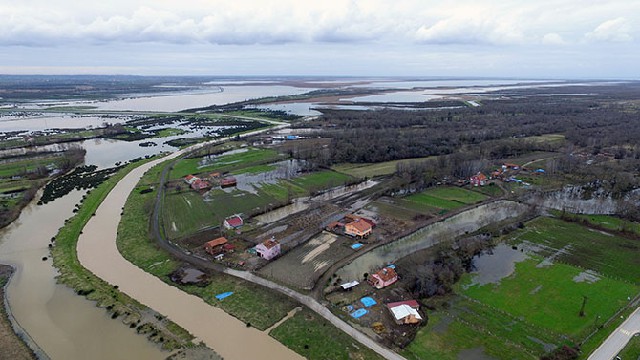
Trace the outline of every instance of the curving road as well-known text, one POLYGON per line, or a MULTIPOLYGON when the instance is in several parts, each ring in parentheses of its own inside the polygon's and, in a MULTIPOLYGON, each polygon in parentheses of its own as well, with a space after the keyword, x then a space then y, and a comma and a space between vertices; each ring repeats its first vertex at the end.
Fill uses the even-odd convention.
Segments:
POLYGON ((589 356, 588 360, 611 360, 615 358, 618 353, 622 350, 634 335, 640 333, 640 308, 637 308, 602 344, 602 345, 598 348, 589 356))

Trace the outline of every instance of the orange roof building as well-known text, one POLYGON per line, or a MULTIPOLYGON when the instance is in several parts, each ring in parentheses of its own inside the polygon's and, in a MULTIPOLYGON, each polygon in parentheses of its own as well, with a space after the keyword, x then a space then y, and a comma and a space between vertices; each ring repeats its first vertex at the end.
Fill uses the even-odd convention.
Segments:
POLYGON ((345 224, 345 234, 350 236, 363 238, 368 236, 372 231, 372 225, 368 222, 361 219, 345 224))
POLYGON ((212 255, 216 255, 217 254, 222 250, 222 246, 226 244, 227 244, 228 240, 224 237, 220 237, 220 238, 215 239, 208 242, 204 244, 204 248, 206 252, 212 255))

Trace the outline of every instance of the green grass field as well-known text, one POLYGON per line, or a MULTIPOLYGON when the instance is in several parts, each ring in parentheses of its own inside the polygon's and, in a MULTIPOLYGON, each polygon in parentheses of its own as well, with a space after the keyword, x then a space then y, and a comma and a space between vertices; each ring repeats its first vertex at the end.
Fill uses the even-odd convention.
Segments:
POLYGON ((577 266, 581 268, 593 270, 612 278, 621 279, 631 283, 640 284, 640 257, 638 253, 640 246, 639 241, 588 228, 578 223, 566 222, 558 219, 546 217, 540 217, 526 224, 526 227, 511 234, 507 241, 514 243, 525 241, 544 246, 537 251, 540 256, 549 256, 563 249, 554 260, 577 266))
POLYGON ((307 195, 313 192, 330 188, 342 185, 347 181, 354 180, 350 176, 329 170, 325 170, 305 175, 288 180, 287 182, 303 191, 297 190, 297 193, 301 195, 307 195))
POLYGON ((362 345, 357 343, 349 336, 331 325, 321 318, 316 314, 305 308, 276 328, 271 331, 270 335, 288 347, 310 360, 342 360, 359 359, 363 360, 372 359, 383 359, 379 355, 362 345))
MULTIPOLYGON (((567 218, 574 220, 588 223, 600 228, 613 231, 620 231, 632 233, 640 236, 640 223, 629 221, 615 216, 607 215, 595 215, 573 214, 564 214, 567 218)), ((561 214, 558 210, 555 214, 559 215, 561 214)))
POLYGON ((425 206, 428 212, 435 208, 445 210, 452 210, 470 204, 476 203, 484 200, 488 198, 487 196, 479 193, 461 188, 453 187, 433 187, 435 188, 430 188, 420 193, 411 195, 403 198, 403 202, 408 202, 408 206, 413 207, 417 210, 425 206))
POLYGON ((473 353, 481 353, 496 359, 515 360, 531 360, 538 359, 538 357, 523 350, 515 344, 495 335, 482 323, 474 323, 465 321, 458 317, 446 315, 442 313, 431 313, 427 326, 419 330, 414 341, 400 353, 408 359, 422 360, 423 359, 456 360, 468 358, 463 351, 473 351, 473 353))
MULTIPOLYGON (((501 280, 500 284, 474 285, 462 290, 463 294, 490 306, 525 320, 529 323, 559 333, 566 334, 579 341, 599 325, 628 303, 628 297, 633 298, 640 290, 639 286, 603 277, 593 283, 573 281, 584 270, 565 264, 555 264, 539 267, 542 258, 532 258, 516 264, 516 269, 513 275, 501 280), (588 297, 584 317, 579 316, 584 296, 588 297)), ((461 285, 469 284, 470 276, 466 276, 461 285)))
POLYGON ((336 165, 332 167, 332 170, 339 172, 358 178, 371 178, 377 176, 389 175, 395 173, 397 164, 399 163, 420 162, 429 159, 430 157, 425 158, 405 159, 370 164, 366 163, 345 163, 336 165))

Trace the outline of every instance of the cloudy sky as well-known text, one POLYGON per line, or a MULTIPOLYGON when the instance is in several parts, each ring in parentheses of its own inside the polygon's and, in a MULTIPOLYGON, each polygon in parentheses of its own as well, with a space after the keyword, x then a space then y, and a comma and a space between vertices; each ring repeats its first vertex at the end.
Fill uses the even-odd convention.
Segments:
POLYGON ((222 0, 119 0, 97 1, 57 0, 0 0, 0 74, 130 74, 153 75, 236 75, 483 76, 554 78, 617 78, 640 79, 640 1, 636 0, 455 0, 222 0))

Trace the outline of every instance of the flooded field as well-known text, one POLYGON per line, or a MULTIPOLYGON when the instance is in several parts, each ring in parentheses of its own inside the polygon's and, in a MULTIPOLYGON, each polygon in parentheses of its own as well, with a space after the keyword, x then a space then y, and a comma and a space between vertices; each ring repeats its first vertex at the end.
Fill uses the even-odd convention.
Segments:
POLYGON ((471 273, 474 275, 470 286, 476 285, 497 284, 502 279, 512 274, 515 270, 515 264, 526 259, 527 255, 523 252, 513 248, 505 243, 498 245, 492 250, 476 256, 473 260, 473 264, 476 269, 471 273))
POLYGON ((458 214, 444 220, 422 228, 411 234, 392 243, 381 246, 367 253, 335 272, 339 277, 347 281, 363 279, 363 275, 410 254, 430 247, 444 241, 451 240, 466 233, 475 231, 491 223, 521 216, 529 209, 526 205, 508 201, 496 201, 458 214))

